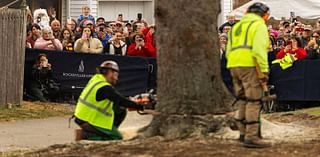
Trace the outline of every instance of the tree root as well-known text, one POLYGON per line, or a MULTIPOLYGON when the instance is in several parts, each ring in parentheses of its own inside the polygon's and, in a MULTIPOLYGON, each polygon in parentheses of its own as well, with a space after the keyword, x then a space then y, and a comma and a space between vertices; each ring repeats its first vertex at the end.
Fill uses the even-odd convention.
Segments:
POLYGON ((163 115, 154 117, 154 118, 150 125, 139 130, 138 138, 147 138, 155 136, 161 136, 168 140, 175 139, 181 139, 191 137, 196 137, 209 136, 209 134, 215 133, 223 128, 233 126, 234 121, 233 118, 227 115, 179 115, 176 114, 172 115, 163 115))

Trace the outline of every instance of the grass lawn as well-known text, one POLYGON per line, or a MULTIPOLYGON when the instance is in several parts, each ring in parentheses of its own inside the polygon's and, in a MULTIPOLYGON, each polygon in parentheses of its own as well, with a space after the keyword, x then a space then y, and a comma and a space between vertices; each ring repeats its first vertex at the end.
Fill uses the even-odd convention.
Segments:
POLYGON ((65 105, 53 103, 30 102, 22 102, 24 103, 20 106, 15 106, 10 109, 4 107, 0 107, 0 122, 14 121, 18 120, 29 119, 39 119, 51 117, 72 115, 74 110, 74 106, 65 105))

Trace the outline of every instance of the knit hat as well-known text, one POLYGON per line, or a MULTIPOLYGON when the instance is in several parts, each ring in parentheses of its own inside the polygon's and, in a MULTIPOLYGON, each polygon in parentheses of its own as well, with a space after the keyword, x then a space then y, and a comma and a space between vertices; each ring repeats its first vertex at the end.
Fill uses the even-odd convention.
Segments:
POLYGON ((83 24, 85 26, 89 25, 89 24, 93 25, 93 22, 90 20, 85 20, 83 24))
POLYGON ((225 33, 223 33, 219 35, 219 38, 223 37, 227 39, 228 41, 228 35, 225 33))

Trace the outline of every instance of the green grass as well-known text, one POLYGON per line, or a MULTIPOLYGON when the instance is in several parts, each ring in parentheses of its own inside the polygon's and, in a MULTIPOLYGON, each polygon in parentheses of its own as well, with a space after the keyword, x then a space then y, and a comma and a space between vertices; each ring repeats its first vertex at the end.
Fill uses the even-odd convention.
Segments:
POLYGON ((313 108, 301 109, 293 111, 284 112, 281 114, 291 114, 295 115, 300 114, 306 114, 316 116, 320 116, 320 107, 315 107, 313 108))
POLYGON ((31 107, 27 106, 14 107, 10 109, 4 107, 0 107, 0 122, 9 121, 13 121, 27 119, 41 119, 50 117, 61 116, 71 115, 73 114, 73 110, 70 108, 64 107, 58 106, 60 107, 56 107, 52 105, 34 105, 37 107, 31 107))
POLYGON ((316 108, 311 108, 303 110, 302 111, 303 113, 307 113, 307 114, 316 116, 320 116, 320 107, 314 107, 316 108))

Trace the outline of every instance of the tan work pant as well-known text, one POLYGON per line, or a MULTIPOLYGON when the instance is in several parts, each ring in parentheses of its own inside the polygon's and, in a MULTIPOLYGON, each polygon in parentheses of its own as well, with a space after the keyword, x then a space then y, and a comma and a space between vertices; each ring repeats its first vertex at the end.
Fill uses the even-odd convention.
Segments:
POLYGON ((240 134, 245 135, 245 140, 258 140, 259 118, 259 114, 261 106, 261 99, 263 95, 263 90, 258 77, 255 67, 241 67, 237 68, 232 68, 230 69, 233 80, 234 88, 236 96, 241 99, 237 102, 239 111, 238 109, 234 119, 238 120, 238 125, 240 132, 240 134))

